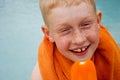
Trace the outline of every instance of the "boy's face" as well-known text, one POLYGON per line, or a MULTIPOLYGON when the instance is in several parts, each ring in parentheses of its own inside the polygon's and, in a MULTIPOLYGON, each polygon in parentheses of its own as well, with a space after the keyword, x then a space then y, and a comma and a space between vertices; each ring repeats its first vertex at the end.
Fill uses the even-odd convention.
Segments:
POLYGON ((54 8, 48 16, 49 25, 48 29, 44 28, 49 32, 44 32, 48 37, 50 41, 55 42, 56 45, 58 49, 61 53, 64 56, 73 61, 83 61, 87 59, 90 59, 95 51, 98 45, 99 41, 99 22, 100 22, 97 18, 97 16, 94 10, 90 4, 83 2, 81 2, 81 4, 77 6, 67 7, 60 7, 54 8))

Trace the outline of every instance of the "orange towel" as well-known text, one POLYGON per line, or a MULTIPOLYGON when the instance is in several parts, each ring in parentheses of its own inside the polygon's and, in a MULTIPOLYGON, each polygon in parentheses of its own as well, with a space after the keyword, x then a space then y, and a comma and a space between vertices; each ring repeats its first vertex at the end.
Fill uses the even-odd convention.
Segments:
MULTIPOLYGON (((115 42, 111 36, 106 29, 102 26, 101 25, 100 34, 100 41, 98 47, 95 52, 93 58, 94 58, 93 61, 95 65, 97 73, 98 80, 120 80, 120 58, 119 60, 120 56, 120 51, 119 47, 115 42)), ((60 54, 56 47, 54 43, 49 42, 47 38, 45 36, 44 38, 40 45, 38 53, 38 65, 39 63, 40 72, 42 76, 43 80, 71 80, 70 77, 70 71, 72 70, 70 70, 73 63, 73 62, 69 60, 60 54)))

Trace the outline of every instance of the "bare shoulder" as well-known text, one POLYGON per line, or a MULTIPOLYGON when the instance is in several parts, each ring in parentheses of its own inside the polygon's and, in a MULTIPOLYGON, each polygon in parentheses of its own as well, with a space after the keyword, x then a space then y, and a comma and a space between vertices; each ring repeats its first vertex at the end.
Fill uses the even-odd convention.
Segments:
POLYGON ((37 62, 33 70, 31 75, 30 80, 42 80, 42 79, 38 65, 38 64, 37 62))

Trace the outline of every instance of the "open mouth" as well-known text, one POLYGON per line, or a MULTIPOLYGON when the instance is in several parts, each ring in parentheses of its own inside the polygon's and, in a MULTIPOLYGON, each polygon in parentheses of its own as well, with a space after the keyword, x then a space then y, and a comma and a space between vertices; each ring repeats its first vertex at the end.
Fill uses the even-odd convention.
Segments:
POLYGON ((74 49, 75 50, 70 50, 72 53, 78 56, 80 56, 85 55, 88 51, 88 49, 90 45, 88 45, 88 46, 80 48, 74 49))

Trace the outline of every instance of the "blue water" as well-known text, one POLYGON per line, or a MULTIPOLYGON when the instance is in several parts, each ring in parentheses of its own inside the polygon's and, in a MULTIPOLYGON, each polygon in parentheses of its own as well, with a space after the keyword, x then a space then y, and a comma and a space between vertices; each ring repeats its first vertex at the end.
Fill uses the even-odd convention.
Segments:
POLYGON ((98 6, 97 7, 98 10, 102 10, 103 14, 103 18, 102 22, 108 29, 119 45, 120 45, 120 7, 119 9, 120 5, 120 3, 119 5, 120 0, 103 0, 105 1, 96 0, 98 6))
MULTIPOLYGON (((40 27, 43 23, 43 22, 40 11, 39 10, 38 0, 0 0, 0 80, 29 80, 30 75, 33 68, 37 60, 37 50, 40 42, 43 35, 40 29, 40 27)), ((120 4, 119 6, 120 0, 115 0, 117 1, 111 0, 105 0, 103 1, 97 0, 97 9, 98 9, 102 10, 103 14, 103 19, 102 23, 108 28, 119 45, 120 43, 120 30, 119 32, 120 26, 120 15, 119 17, 120 11, 120 4)))

